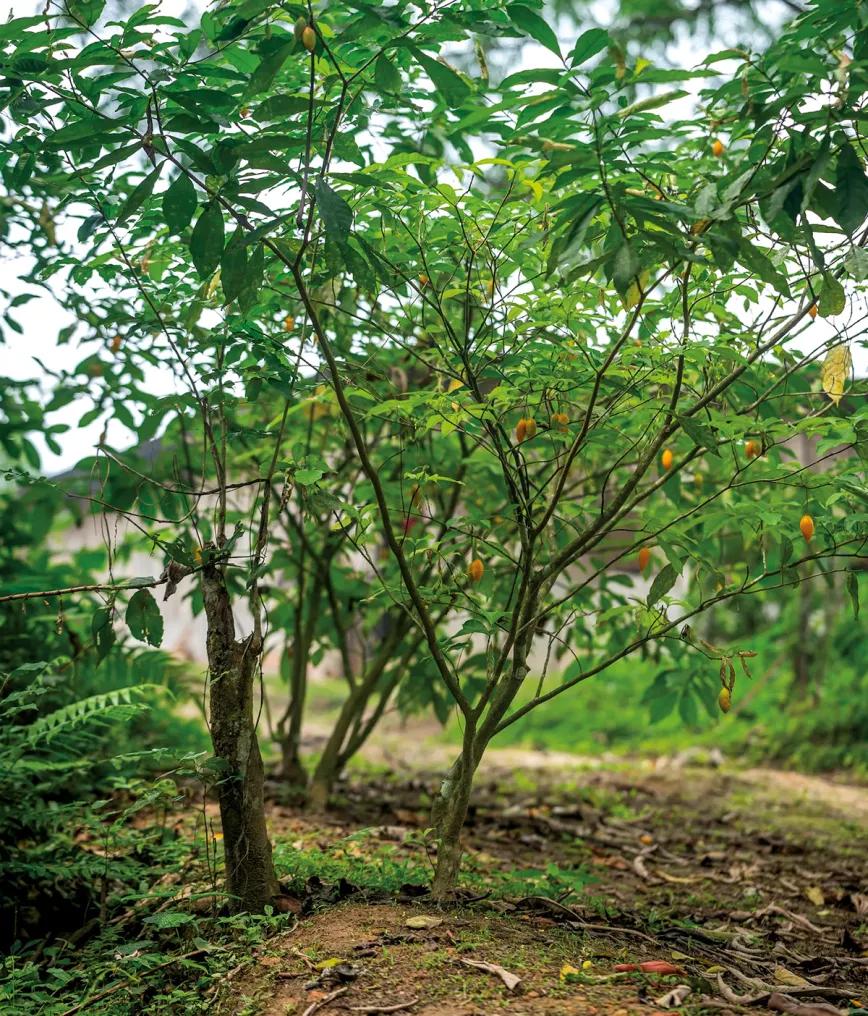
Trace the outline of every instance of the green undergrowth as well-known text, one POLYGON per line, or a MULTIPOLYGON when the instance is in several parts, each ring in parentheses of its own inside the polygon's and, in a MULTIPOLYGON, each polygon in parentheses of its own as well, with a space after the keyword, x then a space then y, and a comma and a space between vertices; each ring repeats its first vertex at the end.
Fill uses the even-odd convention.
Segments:
POLYGON ((842 664, 830 669, 822 684, 801 697, 793 691, 791 674, 786 670, 766 675, 757 665, 753 681, 741 675, 733 700, 733 710, 725 716, 716 711, 715 697, 719 686, 711 682, 706 694, 710 708, 696 710, 689 723, 677 708, 654 722, 648 722, 654 701, 649 692, 660 672, 652 661, 619 664, 578 688, 536 708, 501 733, 494 744, 597 755, 601 752, 670 754, 696 747, 719 750, 728 758, 753 763, 773 764, 808 771, 851 770, 855 776, 868 776, 868 743, 859 732, 868 729, 868 712, 862 671, 842 664))

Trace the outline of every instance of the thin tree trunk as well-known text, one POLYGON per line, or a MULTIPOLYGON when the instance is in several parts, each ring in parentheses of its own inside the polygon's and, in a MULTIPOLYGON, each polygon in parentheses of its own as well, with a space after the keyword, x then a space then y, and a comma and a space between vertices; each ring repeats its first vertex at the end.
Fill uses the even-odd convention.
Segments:
POLYGON ((278 892, 264 812, 264 771, 256 733, 253 709, 253 691, 261 647, 253 635, 243 640, 236 640, 230 599, 222 571, 212 564, 204 567, 202 573, 203 595, 207 624, 207 651, 210 675, 210 726, 215 755, 221 767, 217 789, 222 825, 226 886, 232 912, 262 912, 278 892))
POLYGON ((324 811, 328 804, 328 800, 341 766, 341 751, 347 734, 359 711, 364 709, 367 701, 368 693, 365 684, 358 684, 350 691, 342 706, 312 777, 307 800, 309 808, 314 812, 324 811))
MULTIPOLYGON (((353 686, 343 704, 313 775, 308 796, 308 804, 313 811, 325 810, 335 781, 348 760, 359 748, 373 728, 373 724, 366 727, 364 736, 359 736, 363 714, 391 658, 393 652, 403 636, 407 626, 399 621, 386 638, 376 656, 357 684, 353 686)), ((399 666, 396 678, 389 686, 386 695, 390 694, 407 658, 406 653, 399 666)), ((414 649, 420 643, 418 639, 414 644, 414 649)))
POLYGON ((307 671, 309 652, 315 629, 323 591, 323 577, 317 574, 306 600, 303 595, 303 585, 296 615, 290 676, 289 701, 285 712, 278 726, 281 754, 281 777, 291 787, 301 789, 307 786, 308 777, 306 768, 301 760, 302 727, 307 693, 307 671))
POLYGON ((462 856, 461 833, 466 819, 477 758, 473 743, 475 739, 474 733, 466 730, 461 756, 455 761, 443 783, 432 808, 432 825, 435 831, 437 846, 437 857, 432 886, 432 894, 435 899, 442 899, 450 895, 457 883, 462 856))
MULTIPOLYGON (((533 629, 526 623, 513 648, 510 672, 496 684, 483 720, 479 727, 467 717, 466 721, 461 755, 453 765, 432 808, 432 824, 436 832, 438 851, 432 887, 432 896, 443 899, 455 889, 460 870, 461 856, 460 836, 467 815, 475 772, 500 722, 514 700, 528 672, 527 660, 533 643, 533 629)), ((522 616, 523 621, 532 617, 538 601, 538 589, 533 589, 529 594, 522 616)))

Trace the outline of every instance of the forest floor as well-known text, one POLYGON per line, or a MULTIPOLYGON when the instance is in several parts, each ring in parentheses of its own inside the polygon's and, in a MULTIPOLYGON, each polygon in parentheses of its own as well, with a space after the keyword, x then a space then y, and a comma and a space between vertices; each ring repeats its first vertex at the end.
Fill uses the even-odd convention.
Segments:
POLYGON ((868 1004, 868 789, 829 779, 765 770, 699 765, 694 757, 601 765, 571 756, 508 749, 492 752, 480 774, 465 837, 465 875, 459 900, 444 906, 430 901, 423 886, 431 870, 424 833, 439 760, 426 752, 424 767, 384 749, 382 775, 357 774, 339 788, 335 809, 319 819, 274 802, 270 816, 277 865, 288 891, 280 902, 290 922, 216 985, 213 1011, 271 1016, 395 1012, 429 1016, 563 1016, 778 1011, 807 1016, 856 1011, 868 1004), (663 962, 663 972, 618 969, 619 965, 663 962))

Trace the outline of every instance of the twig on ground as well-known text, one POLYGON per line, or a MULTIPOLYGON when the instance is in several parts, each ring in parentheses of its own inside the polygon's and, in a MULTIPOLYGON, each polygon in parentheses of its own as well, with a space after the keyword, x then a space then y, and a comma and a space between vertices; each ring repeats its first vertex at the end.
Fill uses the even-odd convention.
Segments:
POLYGON ((396 1012, 415 1006, 419 1001, 418 997, 413 999, 403 1002, 391 1004, 372 1004, 360 1006, 354 1006, 350 1007, 350 1011, 368 1014, 382 1014, 396 1012))
POLYGON ((303 1016, 312 1016, 313 1013, 324 1007, 337 998, 347 993, 349 989, 347 986, 337 989, 326 996, 316 1000, 304 1010, 303 1016))

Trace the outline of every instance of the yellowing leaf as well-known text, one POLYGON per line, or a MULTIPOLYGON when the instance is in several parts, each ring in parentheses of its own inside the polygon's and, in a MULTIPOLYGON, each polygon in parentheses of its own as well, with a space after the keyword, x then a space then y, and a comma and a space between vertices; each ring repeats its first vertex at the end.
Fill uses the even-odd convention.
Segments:
POLYGON ((323 971, 333 968, 343 961, 339 958, 330 958, 319 962, 315 965, 315 969, 323 971))
POLYGON ((774 978, 777 983, 787 985, 793 987, 804 987, 810 985, 807 980, 782 966, 778 965, 774 971, 774 978))
POLYGON ((436 927, 443 923, 443 918, 430 915, 416 915, 408 918, 405 923, 407 927, 414 929, 428 929, 436 927))
POLYGON ((804 892, 805 896, 817 907, 821 907, 825 904, 825 900, 823 892, 821 888, 816 886, 805 887, 804 892))
POLYGON ((846 383, 849 379, 853 366, 851 353, 848 345, 840 345, 829 351, 823 363, 821 373, 821 382, 824 391, 835 404, 839 403, 844 393, 846 383))

